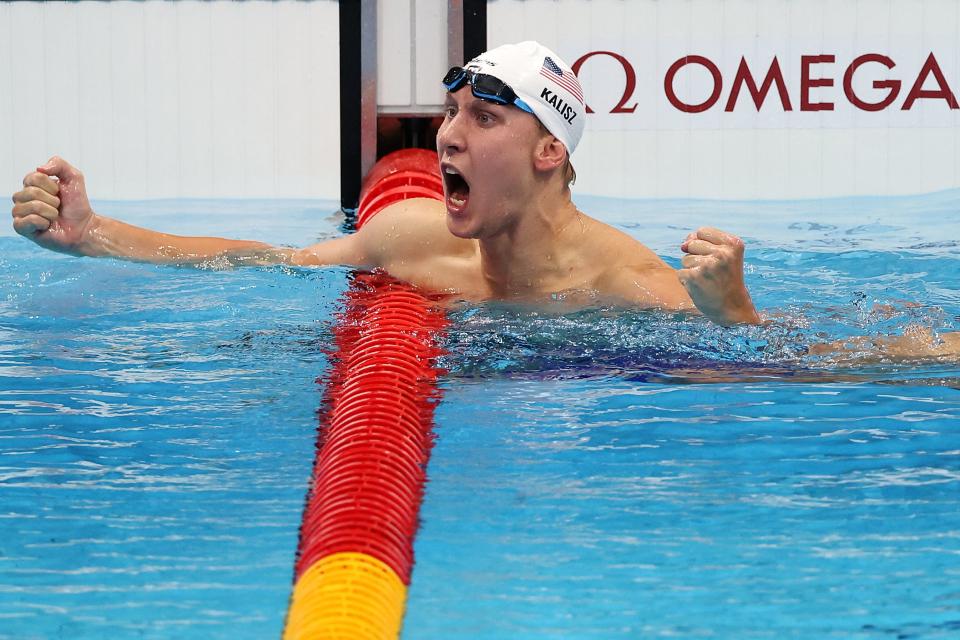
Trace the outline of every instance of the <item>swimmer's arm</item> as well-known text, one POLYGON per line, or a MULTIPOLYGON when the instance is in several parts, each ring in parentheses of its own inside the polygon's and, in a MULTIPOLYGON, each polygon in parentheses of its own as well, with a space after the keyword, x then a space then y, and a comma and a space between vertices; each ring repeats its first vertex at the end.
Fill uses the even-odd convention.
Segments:
POLYGON ((86 255, 105 255, 155 263, 192 264, 224 259, 235 266, 283 264, 303 266, 348 266, 371 269, 386 266, 390 262, 417 255, 422 250, 423 238, 422 225, 409 214, 423 208, 422 200, 409 200, 386 208, 356 232, 299 249, 273 246, 264 242, 208 237, 185 237, 151 231, 97 215, 87 234, 91 239, 86 255))
POLYGON ((298 250, 274 247, 261 242, 208 237, 187 237, 158 232, 138 227, 94 213, 87 196, 85 179, 82 173, 62 158, 54 156, 46 164, 27 174, 23 181, 24 188, 13 195, 13 230, 44 248, 76 256, 111 257, 143 262, 173 264, 193 264, 215 259, 225 259, 236 264, 269 264, 294 262, 298 250))
POLYGON ((960 332, 948 332, 935 336, 928 328, 913 326, 907 328, 901 336, 878 336, 874 337, 858 336, 826 343, 817 343, 809 346, 808 354, 821 358, 823 362, 835 365, 866 364, 870 363, 938 361, 953 362, 960 361, 960 332))
POLYGON ((373 259, 373 253, 369 247, 369 234, 365 229, 342 237, 321 242, 299 250, 289 250, 290 254, 284 254, 286 263, 304 266, 326 266, 335 265, 371 268, 379 266, 378 261, 373 259))
POLYGON ((386 268, 389 272, 391 264, 408 260, 414 261, 423 251, 425 244, 424 230, 431 228, 423 219, 423 199, 411 199, 388 206, 366 222, 360 229, 349 235, 319 243, 294 252, 291 257, 291 263, 305 266, 338 265, 366 268, 386 268))
MULTIPOLYGON (((193 237, 172 235, 141 228, 98 215, 91 224, 82 255, 118 257, 138 261, 171 264, 194 264, 217 260, 225 260, 234 266, 257 266, 277 264, 286 264, 302 266, 325 266, 340 265, 372 269, 381 266, 381 256, 391 248, 388 230, 381 220, 371 221, 357 232, 302 248, 277 247, 264 242, 210 237, 193 237)), ((382 214, 383 222, 389 217, 382 214)))
POLYGON ((748 296, 743 304, 733 300, 724 308, 713 314, 707 314, 696 306, 680 280, 678 272, 665 263, 657 259, 644 264, 613 269, 605 276, 605 282, 600 288, 631 306, 646 309, 656 309, 706 315, 712 321, 725 326, 736 324, 760 324, 761 320, 748 296))
POLYGON ((222 260, 233 266, 258 266, 280 264, 311 266, 325 265, 376 266, 367 264, 363 245, 354 234, 319 243, 303 249, 274 246, 264 242, 213 237, 197 237, 173 235, 139 227, 97 214, 90 222, 81 242, 67 252, 77 256, 108 257, 158 264, 193 265, 222 260))
POLYGON ((226 259, 233 265, 291 263, 295 250, 272 246, 258 241, 237 240, 215 237, 201 237, 181 236, 159 232, 135 226, 118 220, 95 214, 89 223, 80 242, 67 252, 80 256, 121 258, 133 261, 161 264, 195 264, 216 259, 226 259))
POLYGON ((301 249, 275 246, 264 242, 210 237, 177 236, 141 228, 113 219, 97 216, 79 255, 111 257, 161 264, 192 265, 222 260, 233 266, 259 266, 281 264, 304 266, 325 266, 338 265, 371 268, 379 266, 371 257, 368 234, 360 232, 321 242, 301 249))
POLYGON ((168 234, 139 227, 95 213, 89 203, 83 174, 61 157, 55 156, 24 178, 24 188, 13 196, 13 225, 16 232, 45 248, 74 256, 112 257, 142 262, 166 264, 197 264, 215 260, 237 265, 293 264, 300 265, 340 265, 374 268, 380 266, 380 256, 388 254, 396 234, 385 224, 390 217, 385 210, 358 233, 313 245, 304 249, 277 247, 263 242, 212 237, 193 237, 168 234))

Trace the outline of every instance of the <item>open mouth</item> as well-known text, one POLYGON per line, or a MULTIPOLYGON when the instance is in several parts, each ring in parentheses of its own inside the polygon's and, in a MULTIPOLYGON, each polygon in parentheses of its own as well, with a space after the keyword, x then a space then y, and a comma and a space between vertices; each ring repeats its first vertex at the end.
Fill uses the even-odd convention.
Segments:
POLYGON ((468 183, 462 175, 455 169, 451 167, 445 167, 443 171, 443 176, 445 184, 447 197, 447 203, 455 209, 460 209, 464 207, 469 197, 470 188, 468 183))

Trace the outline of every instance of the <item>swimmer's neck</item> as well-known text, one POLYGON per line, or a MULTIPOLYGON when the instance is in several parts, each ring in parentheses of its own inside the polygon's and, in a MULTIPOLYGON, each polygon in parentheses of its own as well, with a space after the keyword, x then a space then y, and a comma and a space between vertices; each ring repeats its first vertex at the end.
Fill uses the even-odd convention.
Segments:
POLYGON ((481 273, 492 297, 506 299, 550 292, 570 275, 567 271, 570 257, 574 254, 582 231, 582 215, 567 195, 566 197, 534 199, 526 210, 513 216, 515 223, 497 235, 479 239, 481 273))

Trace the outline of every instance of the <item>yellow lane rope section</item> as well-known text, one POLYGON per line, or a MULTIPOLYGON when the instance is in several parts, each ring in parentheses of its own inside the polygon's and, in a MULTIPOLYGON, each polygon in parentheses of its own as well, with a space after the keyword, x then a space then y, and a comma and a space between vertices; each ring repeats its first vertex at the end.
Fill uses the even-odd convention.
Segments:
POLYGON ((283 640, 394 640, 399 637, 406 598, 406 587, 393 570, 381 561, 364 553, 345 552, 332 554, 314 563, 297 581, 292 596, 283 640))

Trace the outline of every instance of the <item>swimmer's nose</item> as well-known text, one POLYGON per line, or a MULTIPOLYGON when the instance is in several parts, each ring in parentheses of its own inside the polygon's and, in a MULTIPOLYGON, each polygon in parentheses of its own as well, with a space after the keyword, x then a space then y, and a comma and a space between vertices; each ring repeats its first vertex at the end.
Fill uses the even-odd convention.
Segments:
POLYGON ((442 157, 445 152, 459 152, 464 150, 464 139, 462 133, 461 116, 458 114, 450 118, 446 119, 438 130, 437 137, 437 146, 438 154, 442 157))

